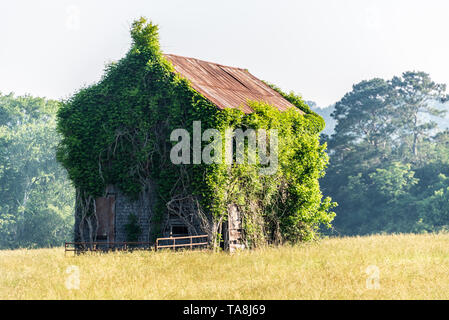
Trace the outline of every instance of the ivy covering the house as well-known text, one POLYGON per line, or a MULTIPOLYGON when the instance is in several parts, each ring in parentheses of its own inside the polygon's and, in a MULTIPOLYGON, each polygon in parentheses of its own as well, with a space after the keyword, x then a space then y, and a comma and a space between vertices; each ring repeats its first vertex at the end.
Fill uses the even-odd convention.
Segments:
POLYGON ((77 191, 77 211, 85 220, 95 215, 94 198, 103 196, 107 185, 115 185, 131 199, 145 197, 151 182, 157 186, 157 199, 150 232, 153 239, 159 235, 164 217, 168 212, 195 214, 200 224, 217 244, 221 236, 221 222, 226 221, 229 205, 236 205, 243 214, 242 220, 245 242, 249 248, 266 244, 304 241, 318 238, 320 227, 329 227, 334 216, 331 199, 322 197, 318 180, 324 175, 328 160, 326 145, 320 143, 319 134, 324 127, 323 119, 311 111, 301 98, 292 94, 281 94, 305 114, 293 109, 283 112, 262 102, 250 102, 254 113, 246 114, 238 109, 221 110, 193 89, 187 80, 180 76, 163 56, 160 49, 157 26, 142 18, 133 23, 131 30, 132 46, 124 58, 107 66, 103 77, 98 83, 81 89, 64 103, 58 113, 58 129, 62 137, 56 156, 66 169, 77 191), (200 121, 203 129, 214 128, 223 133, 229 128, 277 129, 279 140, 279 167, 274 175, 259 175, 260 164, 193 164, 175 165, 170 162, 170 150, 175 143, 170 141, 170 134, 174 129, 185 128, 192 134, 193 121, 200 121))

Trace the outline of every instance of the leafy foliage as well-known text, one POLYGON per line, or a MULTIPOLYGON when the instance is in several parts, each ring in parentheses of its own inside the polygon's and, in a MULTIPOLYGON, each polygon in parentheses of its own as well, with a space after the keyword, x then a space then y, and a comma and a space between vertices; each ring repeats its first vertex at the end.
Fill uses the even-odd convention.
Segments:
POLYGON ((446 201, 448 182, 446 178, 449 162, 449 133, 438 129, 432 118, 423 115, 431 115, 435 118, 443 116, 446 111, 432 107, 436 102, 445 99, 445 85, 434 83, 427 74, 422 72, 406 72, 401 76, 388 81, 378 78, 358 83, 336 105, 332 115, 337 123, 334 134, 327 138, 330 150, 330 168, 323 184, 325 192, 330 195, 339 202, 335 227, 338 232, 349 235, 382 232, 425 232, 446 229, 449 224, 447 213, 449 209, 446 201))
POLYGON ((55 129, 56 125, 55 116, 60 103, 30 96, 15 97, 10 95, 0 95, 0 248, 34 247, 51 246, 59 245, 70 237, 72 231, 74 195, 65 171, 57 162, 55 156, 55 149, 59 138, 55 129))

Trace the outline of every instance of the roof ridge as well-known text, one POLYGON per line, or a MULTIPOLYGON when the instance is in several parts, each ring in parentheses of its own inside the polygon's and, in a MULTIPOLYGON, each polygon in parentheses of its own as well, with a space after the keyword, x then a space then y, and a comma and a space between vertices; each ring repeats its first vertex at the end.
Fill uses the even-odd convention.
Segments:
POLYGON ((172 56, 187 59, 192 59, 197 61, 204 62, 210 64, 216 65, 220 67, 224 67, 229 68, 241 70, 249 73, 248 69, 226 65, 221 64, 214 62, 204 60, 192 57, 183 56, 175 54, 171 54, 163 53, 164 56, 169 55, 167 56, 172 56))

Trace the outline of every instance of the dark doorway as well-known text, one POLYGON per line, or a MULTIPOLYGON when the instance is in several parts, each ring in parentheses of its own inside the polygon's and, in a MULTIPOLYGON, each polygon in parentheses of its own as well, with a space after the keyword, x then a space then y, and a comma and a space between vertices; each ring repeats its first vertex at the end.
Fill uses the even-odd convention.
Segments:
POLYGON ((189 234, 187 226, 183 225, 174 225, 176 226, 172 226, 171 231, 171 235, 172 237, 189 236, 189 234))
POLYGON ((101 241, 114 242, 115 240, 115 194, 109 194, 105 197, 100 197, 95 200, 96 210, 97 219, 98 219, 97 241, 101 241))

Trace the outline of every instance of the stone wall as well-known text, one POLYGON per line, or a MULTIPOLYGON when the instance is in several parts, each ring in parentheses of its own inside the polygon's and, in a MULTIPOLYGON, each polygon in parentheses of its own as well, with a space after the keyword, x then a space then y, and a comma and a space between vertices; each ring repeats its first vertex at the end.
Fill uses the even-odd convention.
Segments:
MULTIPOLYGON (((106 197, 115 197, 115 201, 113 202, 114 207, 112 211, 114 213, 112 231, 114 235, 113 239, 105 239, 100 241, 110 241, 121 242, 128 241, 127 237, 126 226, 129 222, 129 216, 133 214, 138 217, 138 221, 141 231, 138 241, 146 242, 150 241, 151 225, 151 220, 154 210, 154 206, 156 199, 154 186, 150 184, 147 189, 139 199, 135 200, 131 199, 114 186, 108 186, 105 192, 106 197)), ((81 217, 79 210, 75 214, 75 241, 82 241, 80 234, 79 228, 81 217)), ((89 231, 88 225, 85 221, 83 229, 85 241, 89 241, 88 235, 89 231)), ((91 224, 94 230, 96 229, 96 219, 91 219, 91 224)))
POLYGON ((128 241, 125 227, 129 221, 129 216, 133 214, 137 216, 141 231, 138 241, 146 242, 150 241, 149 237, 151 232, 150 227, 150 221, 154 211, 153 210, 155 201, 154 192, 146 193, 147 199, 140 198, 137 200, 131 200, 117 189, 116 193, 115 224, 115 241, 120 242, 128 241))
MULTIPOLYGON (((102 203, 103 206, 98 205, 98 210, 105 210, 113 213, 113 219, 102 218, 101 221, 113 221, 110 232, 104 232, 105 227, 98 228, 105 234, 109 234, 113 233, 113 237, 109 236, 105 239, 93 239, 98 241, 119 242, 129 241, 127 238, 126 226, 129 222, 129 216, 133 214, 138 217, 138 221, 141 231, 138 241, 143 242, 152 242, 152 230, 154 230, 154 226, 151 222, 153 215, 156 198, 155 185, 149 184, 146 191, 138 199, 134 200, 130 199, 114 186, 108 186, 105 192, 105 197, 114 197, 116 201, 102 201, 97 199, 96 203, 102 203), (104 209, 104 203, 110 203, 114 208, 104 209)), ((243 249, 242 238, 242 214, 235 205, 228 206, 228 219, 223 224, 223 231, 224 249, 232 252, 238 249, 243 249)), ((172 214, 167 213, 162 220, 161 237, 169 237, 173 226, 183 226, 182 220, 172 214)), ((189 224, 197 230, 190 230, 190 235, 196 235, 208 233, 200 228, 198 219, 189 214, 189 224)), ((78 211, 75 218, 75 241, 82 241, 79 232, 80 216, 78 211)), ((89 231, 87 223, 84 223, 84 233, 85 237, 84 241, 89 241, 88 235, 89 231)), ((91 219, 91 225, 95 231, 96 226, 96 219, 91 219)), ((97 213, 98 217, 103 214, 97 213)))

